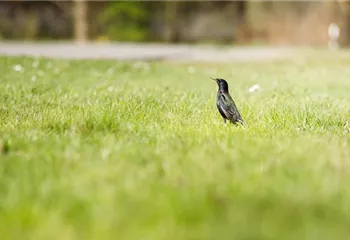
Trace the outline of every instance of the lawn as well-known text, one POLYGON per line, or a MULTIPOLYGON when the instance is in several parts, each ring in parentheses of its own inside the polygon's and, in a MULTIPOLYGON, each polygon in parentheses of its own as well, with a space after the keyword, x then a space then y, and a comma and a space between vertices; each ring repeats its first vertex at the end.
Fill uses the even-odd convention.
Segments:
POLYGON ((20 57, 0 57, 0 132, 1 136, 0 173, 0 227, 1 239, 119 239, 166 240, 205 239, 276 239, 281 240, 298 239, 350 239, 350 58, 338 59, 317 55, 277 62, 216 64, 202 63, 126 62, 94 60, 75 61, 20 57), (228 81, 231 94, 248 126, 242 127, 224 123, 216 108, 215 101, 217 86, 210 76, 224 78, 228 81), (251 93, 247 90, 254 84, 259 84, 262 90, 251 93))

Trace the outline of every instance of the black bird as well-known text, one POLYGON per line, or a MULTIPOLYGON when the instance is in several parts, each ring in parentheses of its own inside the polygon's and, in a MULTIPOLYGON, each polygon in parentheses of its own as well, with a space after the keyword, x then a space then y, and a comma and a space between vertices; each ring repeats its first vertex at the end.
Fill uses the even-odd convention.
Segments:
POLYGON ((225 79, 216 78, 212 78, 213 80, 217 82, 218 86, 217 98, 216 103, 218 109, 221 115, 224 119, 225 124, 227 119, 228 120, 232 123, 236 125, 239 121, 242 125, 246 125, 242 118, 237 108, 235 103, 229 93, 228 84, 225 79))

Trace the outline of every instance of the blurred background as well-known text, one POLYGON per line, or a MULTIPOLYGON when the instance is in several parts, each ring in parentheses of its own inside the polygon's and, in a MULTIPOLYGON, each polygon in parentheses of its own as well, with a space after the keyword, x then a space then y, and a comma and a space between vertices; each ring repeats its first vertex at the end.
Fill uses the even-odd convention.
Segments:
POLYGON ((0 40, 30 40, 41 41, 56 40, 97 41, 103 41, 188 43, 209 43, 247 45, 287 45, 318 46, 329 45, 329 28, 331 23, 336 24, 340 29, 339 44, 345 46, 350 44, 350 2, 328 1, 306 1, 298 2, 292 1, 286 2, 266 1, 260 2, 244 1, 114 1, 0 1, 0 40))

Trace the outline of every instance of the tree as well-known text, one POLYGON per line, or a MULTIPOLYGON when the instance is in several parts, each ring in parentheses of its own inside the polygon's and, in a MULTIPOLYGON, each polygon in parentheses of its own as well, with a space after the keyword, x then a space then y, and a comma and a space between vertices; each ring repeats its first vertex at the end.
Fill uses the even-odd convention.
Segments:
POLYGON ((175 1, 174 2, 170 1, 165 1, 165 16, 168 34, 167 39, 167 41, 172 43, 176 43, 180 41, 180 31, 179 16, 179 12, 180 4, 184 4, 181 2, 175 1))
POLYGON ((74 11, 75 31, 75 40, 78 42, 83 42, 87 41, 88 37, 88 26, 87 19, 88 3, 84 0, 76 0, 74 1, 75 5, 74 11))
POLYGON ((148 36, 149 26, 149 21, 153 13, 149 8, 150 3, 146 1, 110 1, 105 8, 99 15, 99 19, 98 20, 107 35, 110 40, 117 41, 143 41, 147 40, 148 36))
POLYGON ((234 3, 236 3, 237 19, 238 17, 237 25, 237 29, 238 29, 236 37, 236 41, 240 43, 243 43, 248 41, 251 40, 251 30, 249 25, 247 21, 248 7, 248 2, 246 1, 241 0, 234 3))

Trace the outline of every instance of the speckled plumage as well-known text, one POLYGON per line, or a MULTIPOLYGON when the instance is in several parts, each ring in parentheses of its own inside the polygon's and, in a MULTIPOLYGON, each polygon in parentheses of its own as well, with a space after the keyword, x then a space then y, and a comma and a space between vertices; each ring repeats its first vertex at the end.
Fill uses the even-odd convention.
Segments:
POLYGON ((235 124, 240 123, 245 126, 245 123, 242 118, 239 112, 235 103, 229 93, 228 85, 226 81, 227 80, 216 78, 211 78, 217 82, 218 86, 217 98, 216 103, 218 110, 223 118, 225 123, 228 119, 231 123, 235 124))

